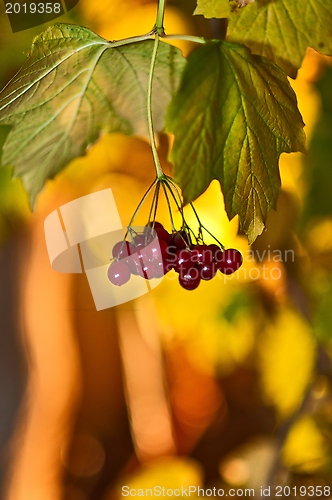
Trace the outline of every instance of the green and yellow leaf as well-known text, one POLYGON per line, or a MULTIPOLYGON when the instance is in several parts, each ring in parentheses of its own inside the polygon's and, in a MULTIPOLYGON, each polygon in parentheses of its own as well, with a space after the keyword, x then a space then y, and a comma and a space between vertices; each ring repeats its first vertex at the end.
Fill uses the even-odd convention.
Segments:
MULTIPOLYGON (((74 158, 83 154, 88 146, 96 141, 101 133, 121 132, 127 134, 147 135, 147 91, 149 70, 154 41, 150 40, 116 46, 85 28, 73 25, 55 24, 34 39, 27 61, 0 94, 0 124, 12 126, 3 148, 2 165, 14 165, 14 175, 22 177, 24 185, 30 195, 31 205, 47 179, 52 178, 74 158)), ((160 44, 154 78, 153 97, 153 118, 156 131, 163 129, 165 109, 177 87, 185 61, 178 48, 165 44, 160 44)))
POLYGON ((267 59, 253 55, 246 46, 221 41, 207 43, 194 50, 189 57, 180 87, 168 110, 166 118, 167 129, 175 135, 174 147, 172 152, 176 177, 182 187, 185 201, 190 202, 202 194, 213 179, 219 180, 224 196, 227 213, 231 220, 238 213, 240 225, 247 235, 250 243, 263 231, 266 218, 270 209, 275 207, 280 188, 278 161, 281 152, 304 151, 303 121, 297 107, 296 97, 288 82, 286 75, 280 68, 267 59))

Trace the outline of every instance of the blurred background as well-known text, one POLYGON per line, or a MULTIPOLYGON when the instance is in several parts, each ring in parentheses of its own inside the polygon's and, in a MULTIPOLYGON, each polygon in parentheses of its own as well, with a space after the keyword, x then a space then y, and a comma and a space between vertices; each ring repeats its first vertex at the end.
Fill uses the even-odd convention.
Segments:
MULTIPOLYGON (((245 264, 235 275, 204 282, 193 292, 184 291, 171 273, 153 292, 121 306, 96 312, 85 275, 59 274, 50 267, 43 232, 44 217, 67 201, 111 186, 123 224, 127 225, 136 206, 155 174, 147 138, 126 137, 118 134, 105 136, 81 158, 75 160, 41 191, 34 214, 29 211, 27 198, 19 179, 12 180, 10 167, 0 170, 0 500, 110 500, 120 498, 123 484, 133 488, 199 486, 206 488, 255 488, 258 496, 261 487, 275 486, 306 487, 302 496, 309 496, 309 486, 332 487, 332 342, 332 67, 329 59, 309 50, 296 80, 292 82, 306 126, 308 154, 283 154, 280 161, 282 188, 276 212, 270 212, 265 233, 249 248, 245 237, 238 234, 237 220, 227 221, 219 186, 216 182, 194 203, 202 221, 225 246, 241 249, 245 264)), ((81 0, 73 10, 55 21, 79 23, 112 40, 147 32, 154 24, 157 2, 150 0, 81 0)), ((2 88, 24 62, 33 37, 47 27, 42 26, 13 34, 1 3, 0 12, 0 83, 2 88)), ((209 38, 223 36, 224 23, 191 16, 196 2, 189 0, 168 1, 165 22, 166 32, 203 35, 209 38)), ((159 136, 159 150, 165 171, 172 172, 167 160, 169 137, 159 136)), ((157 219, 170 229, 165 203, 161 200, 157 219)), ((146 224, 149 201, 138 216, 137 224, 146 224)), ((178 44, 186 56, 193 47, 186 41, 178 44)), ((195 230, 195 220, 188 210, 188 221, 195 230)))

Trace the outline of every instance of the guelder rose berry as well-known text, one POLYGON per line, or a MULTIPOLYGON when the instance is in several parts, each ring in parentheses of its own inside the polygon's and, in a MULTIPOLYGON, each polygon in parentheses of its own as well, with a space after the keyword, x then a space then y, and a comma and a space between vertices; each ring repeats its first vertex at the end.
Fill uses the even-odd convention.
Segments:
POLYGON ((183 272, 191 268, 193 265, 191 261, 191 253, 189 250, 185 249, 181 249, 176 252, 176 259, 174 267, 175 271, 179 273, 183 272))
POLYGON ((193 290, 197 288, 199 286, 200 282, 200 274, 198 269, 194 267, 191 267, 191 268, 182 273, 179 274, 179 282, 182 287, 187 290, 193 290))
POLYGON ((133 245, 130 243, 126 241, 122 240, 115 244, 112 250, 112 254, 114 258, 121 259, 125 258, 126 257, 132 253, 132 249, 133 245))
POLYGON ((209 264, 204 264, 199 268, 200 270, 200 275, 201 279, 206 280, 206 281, 210 280, 215 276, 217 271, 217 267, 215 263, 211 263, 209 264))
POLYGON ((179 283, 185 290, 195 290, 199 285, 201 280, 207 281, 213 279, 218 269, 224 274, 228 275, 234 273, 242 264, 242 254, 237 250, 232 248, 225 250, 216 244, 205 245, 203 241, 201 230, 194 246, 193 244, 187 226, 183 226, 179 232, 173 229, 172 236, 165 229, 162 224, 156 221, 151 221, 144 229, 143 233, 135 234, 132 243, 125 241, 118 242, 113 248, 112 252, 114 260, 108 270, 108 278, 115 286, 121 286, 129 280, 131 274, 147 279, 160 278, 173 269, 179 274, 179 283))
POLYGON ((227 275, 232 274, 241 267, 243 261, 241 253, 238 250, 230 248, 232 249, 226 249, 222 254, 221 258, 217 264, 218 268, 222 273, 227 275))
POLYGON ((108 278, 111 283, 117 286, 121 286, 128 282, 130 278, 131 274, 130 270, 125 263, 124 263, 120 261, 113 261, 109 267, 108 272, 108 278))

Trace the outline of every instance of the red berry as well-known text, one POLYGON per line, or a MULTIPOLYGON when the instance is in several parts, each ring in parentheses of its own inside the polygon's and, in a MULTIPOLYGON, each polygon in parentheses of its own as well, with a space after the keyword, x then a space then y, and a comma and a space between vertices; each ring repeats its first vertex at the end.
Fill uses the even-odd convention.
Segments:
POLYGON ((156 271, 155 273, 154 264, 151 262, 145 262, 147 263, 142 263, 142 265, 141 266, 136 269, 138 269, 138 273, 141 277, 145 279, 149 279, 149 280, 155 277, 156 271))
POLYGON ((218 269, 224 274, 228 275, 234 273, 241 266, 243 261, 241 253, 235 249, 226 249, 222 254, 222 258, 217 264, 218 269))
POLYGON ((145 248, 141 246, 142 247, 134 247, 132 253, 127 259, 127 263, 128 267, 133 275, 139 275, 142 267, 144 265, 143 260, 143 256, 141 251, 145 248))
POLYGON ((154 241, 144 248, 145 254, 148 260, 152 261, 155 260, 164 261, 167 257, 167 250, 168 248, 167 243, 163 240, 154 240, 154 241))
POLYGON ((200 270, 200 275, 201 279, 206 280, 210 280, 215 276, 218 269, 217 268, 216 264, 212 263, 208 264, 204 264, 199 268, 200 270))
POLYGON ((191 246, 191 241, 190 234, 183 230, 177 232, 172 234, 172 244, 177 247, 178 250, 186 248, 186 246, 191 246))
POLYGON ((168 257, 168 248, 169 248, 166 242, 162 240, 160 241, 159 242, 160 248, 162 261, 165 261, 168 257))
POLYGON ((223 252, 220 248, 219 251, 217 251, 214 255, 214 257, 213 262, 216 263, 217 267, 220 268, 218 267, 219 263, 223 260, 223 252))
POLYGON ((129 267, 124 263, 119 261, 114 261, 116 262, 112 262, 108 269, 108 278, 111 283, 117 286, 121 286, 125 284, 125 283, 129 281, 131 274, 129 267))
POLYGON ((174 268, 177 260, 177 256, 176 253, 178 250, 176 246, 172 245, 168 245, 166 252, 166 256, 165 257, 164 262, 170 264, 169 270, 174 268))
POLYGON ((152 263, 153 273, 155 278, 160 278, 164 276, 165 272, 164 266, 163 262, 159 261, 156 261, 152 263))
POLYGON ((175 271, 179 273, 183 273, 189 269, 193 266, 191 259, 191 253, 189 250, 185 249, 181 249, 176 252, 176 261, 174 267, 175 271))
POLYGON ((133 238, 134 246, 137 248, 135 249, 141 248, 146 246, 147 237, 144 233, 142 234, 138 234, 133 238))
POLYGON ((179 273, 179 282, 182 287, 187 290, 193 290, 197 288, 199 286, 200 280, 199 270, 195 267, 191 267, 191 268, 183 273, 179 273))
POLYGON ((151 221, 150 223, 149 221, 148 227, 150 227, 154 229, 155 230, 159 228, 160 229, 164 229, 164 227, 160 222, 156 221, 151 221))
POLYGON ((171 235, 163 228, 155 228, 155 231, 159 240, 162 240, 166 242, 168 246, 171 242, 171 235))
POLYGON ((164 274, 165 274, 172 270, 175 266, 175 262, 167 258, 168 259, 164 260, 164 274))
POLYGON ((132 251, 133 245, 130 243, 124 240, 122 240, 115 244, 112 250, 112 253, 113 257, 118 259, 122 259, 126 257, 132 253, 132 251))
POLYGON ((208 264, 212 262, 213 258, 213 254, 209 246, 205 245, 196 245, 192 250, 192 261, 199 264, 208 264))
POLYGON ((154 229, 148 226, 146 226, 143 233, 145 238, 144 241, 145 244, 149 244, 156 236, 156 233, 154 229))
POLYGON ((212 262, 217 262, 221 259, 222 253, 222 251, 218 245, 215 244, 211 244, 208 246, 212 254, 213 258, 212 262))

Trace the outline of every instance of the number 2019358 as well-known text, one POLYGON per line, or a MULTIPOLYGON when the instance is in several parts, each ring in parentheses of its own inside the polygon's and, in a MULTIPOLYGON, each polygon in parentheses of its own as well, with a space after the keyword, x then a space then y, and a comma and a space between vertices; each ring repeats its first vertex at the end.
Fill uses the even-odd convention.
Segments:
POLYGON ((51 13, 59 14, 61 11, 61 3, 38 3, 26 3, 22 4, 18 3, 6 3, 5 5, 7 14, 33 14, 37 13, 42 14, 46 13, 47 14, 53 14, 51 13))

